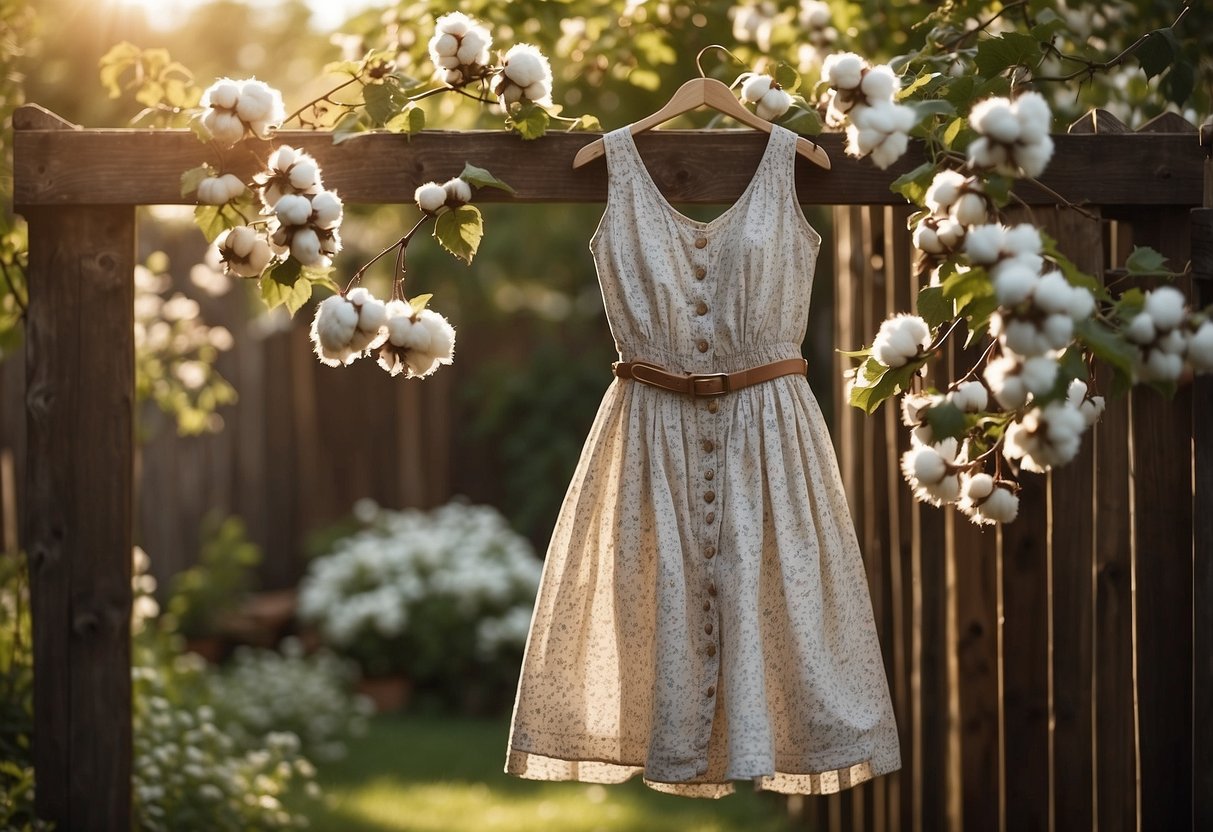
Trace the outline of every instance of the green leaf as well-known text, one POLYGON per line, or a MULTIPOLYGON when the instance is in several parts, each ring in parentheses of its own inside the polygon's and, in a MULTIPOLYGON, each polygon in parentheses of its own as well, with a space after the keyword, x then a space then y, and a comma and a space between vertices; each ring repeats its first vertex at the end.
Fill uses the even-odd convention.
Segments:
POLYGON ((122 41, 111 48, 99 61, 99 70, 100 82, 106 89, 110 98, 119 98, 122 93, 120 78, 126 70, 135 66, 139 61, 143 51, 135 45, 127 41, 122 41))
POLYGON ((433 235, 443 247, 455 256, 470 264, 477 250, 483 234, 483 219, 480 210, 472 205, 464 205, 438 215, 434 228, 433 235))
POLYGON ((945 148, 951 149, 955 143, 961 131, 966 125, 966 119, 958 117, 949 123, 943 134, 942 140, 945 148))
POLYGON ((370 130, 369 117, 363 112, 347 112, 333 128, 333 144, 338 145, 360 134, 365 133, 370 130))
POLYGON ((569 127, 569 131, 577 130, 598 131, 602 131, 602 126, 600 121, 597 116, 590 114, 583 114, 575 120, 575 122, 569 127))
POLYGON ((1187 104, 1195 86, 1195 73, 1193 65, 1187 61, 1181 60, 1173 65, 1171 69, 1161 81, 1161 90, 1166 96, 1168 100, 1182 107, 1187 104))
POLYGON ((972 298, 958 313, 967 318, 968 333, 964 345, 967 349, 988 333, 990 318, 999 305, 996 295, 972 298))
POLYGON ((403 133, 411 135, 421 131, 425 125, 425 111, 411 102, 405 109, 390 118, 385 124, 385 128, 397 133, 403 133))
POLYGON ((852 351, 838 349, 835 351, 844 356, 854 358, 866 358, 871 355, 871 348, 864 348, 864 349, 852 351))
POLYGON ((978 45, 975 61, 980 74, 984 76, 993 76, 1012 66, 1029 64, 1040 55, 1040 42, 1032 35, 1016 32, 1008 32, 998 37, 982 40, 978 45))
POLYGON ((1032 36, 1041 42, 1049 42, 1058 31, 1067 27, 1067 22, 1056 14, 1052 9, 1044 8, 1036 17, 1038 22, 1031 30, 1032 36))
POLYGON ((414 314, 418 314, 424 310, 433 296, 431 292, 427 294, 419 295, 409 300, 410 307, 413 309, 414 314))
POLYGON ((1089 348, 1094 355, 1127 375, 1131 375, 1133 365, 1137 355, 1137 349, 1114 330, 1095 318, 1088 318, 1074 322, 1077 338, 1089 348))
POLYGON ((285 305, 292 316, 310 299, 313 283, 308 280, 296 280, 293 285, 285 285, 277 280, 264 276, 260 281, 261 295, 268 309, 273 309, 280 305, 285 305))
POLYGON ((1130 274, 1141 276, 1150 276, 1171 275, 1170 271, 1165 268, 1166 258, 1153 248, 1146 246, 1136 246, 1125 262, 1125 267, 1130 274))
POLYGON ((993 174, 986 177, 983 188, 985 193, 994 203, 998 207, 1004 207, 1009 201, 1013 181, 1010 177, 993 174))
POLYGON ((282 285, 288 287, 294 286, 303 273, 302 263, 293 257, 288 257, 284 260, 279 262, 271 267, 265 276, 282 285))
POLYGON ((917 113, 916 123, 932 115, 953 115, 956 111, 956 107, 951 102, 941 99, 912 101, 907 104, 917 113))
POLYGON ((198 205, 194 212, 195 223, 202 232, 208 243, 212 242, 224 231, 232 226, 223 210, 223 206, 205 205, 198 205))
POLYGON ((777 66, 773 76, 776 83, 788 93, 793 93, 799 88, 801 81, 801 77, 798 71, 788 64, 780 62, 777 66))
POLYGON ((1146 76, 1147 80, 1165 71, 1172 63, 1180 52, 1180 45, 1172 28, 1168 27, 1149 32, 1134 54, 1146 76))
POLYGON ((313 291, 317 287, 321 287, 327 290, 333 294, 341 294, 341 287, 326 273, 304 272, 305 276, 310 280, 313 285, 313 291))
POLYGON ((992 296, 994 292, 992 283, 985 269, 976 267, 962 272, 958 271, 945 279, 942 284, 942 288, 944 297, 954 301, 959 314, 964 314, 963 309, 976 298, 992 296))
POLYGON ((532 103, 528 103, 521 106, 511 117, 510 122, 513 129, 520 134, 523 139, 529 140, 538 138, 544 135, 550 123, 550 116, 543 108, 532 103))
POLYGON ((951 80, 939 90, 942 98, 948 101, 959 109, 965 107, 973 101, 978 79, 972 75, 964 75, 951 80))
POLYGON ((820 134, 824 126, 817 111, 807 106, 802 107, 793 107, 785 118, 779 121, 780 125, 801 135, 815 136, 820 134))
POLYGON ((383 126, 394 116, 410 106, 407 95, 400 88, 393 79, 389 77, 382 82, 365 86, 363 90, 366 112, 370 118, 372 126, 378 127, 383 126))
POLYGON ((898 368, 887 368, 874 384, 861 386, 857 383, 852 385, 849 402, 853 406, 859 408, 869 415, 875 411, 883 401, 908 388, 911 380, 925 359, 921 359, 898 368))
POLYGON ((487 187, 493 187, 513 194, 517 191, 511 186, 496 177, 485 169, 465 162, 465 166, 459 177, 476 188, 487 187))
POLYGON ((181 176, 181 196, 185 197, 192 193, 196 192, 198 186, 203 180, 215 175, 215 171, 209 164, 205 164, 185 171, 181 176))
POLYGON ((906 86, 900 89, 896 95, 896 100, 902 100, 912 95, 935 78, 940 76, 940 73, 934 72, 924 72, 906 86))
POLYGON ((926 191, 934 177, 935 167, 933 163, 927 162, 896 178, 890 185, 890 190, 900 194, 915 204, 922 205, 924 200, 926 191))
POLYGON ((954 314, 954 305, 952 301, 944 297, 943 290, 941 286, 927 286, 920 290, 917 297, 916 312, 933 329, 952 319, 954 314))
POLYGON ((964 413, 955 405, 948 401, 944 401, 930 407, 922 412, 923 419, 931 428, 936 442, 948 438, 958 438, 964 434, 967 426, 964 413))

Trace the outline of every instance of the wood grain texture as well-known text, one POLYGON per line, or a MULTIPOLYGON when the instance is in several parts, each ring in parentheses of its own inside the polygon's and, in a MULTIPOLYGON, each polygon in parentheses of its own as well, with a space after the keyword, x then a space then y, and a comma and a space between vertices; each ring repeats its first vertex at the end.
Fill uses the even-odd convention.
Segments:
POLYGON ((37 811, 66 830, 129 830, 131 819, 131 708, 130 641, 134 379, 133 324, 134 209, 75 206, 52 211, 30 211, 30 303, 27 324, 27 416, 28 444, 26 533, 34 623, 35 697, 34 760, 38 780, 37 811))
MULTIPOLYGON (((1213 423, 1213 377, 1205 375, 1195 379, 1192 392, 1193 464, 1195 474, 1193 504, 1194 509, 1193 540, 1193 603, 1194 617, 1193 672, 1194 712, 1193 761, 1194 829, 1213 829, 1213 509, 1213 423)), ((1192 211, 1190 218, 1192 225, 1191 256, 1196 305, 1203 307, 1213 303, 1213 206, 1192 211)), ((1206 185, 1213 185, 1213 170, 1206 169, 1206 185)))
MULTIPOLYGON (((335 146, 326 132, 286 130, 273 142, 251 141, 244 143, 253 154, 232 151, 232 172, 246 176, 255 172, 253 160, 281 142, 302 148, 317 157, 327 183, 349 203, 410 203, 417 185, 458 175, 466 161, 489 169, 518 189, 514 196, 489 187, 476 192, 477 202, 603 202, 606 190, 605 164, 601 160, 574 172, 570 163, 578 150, 600 133, 554 133, 530 142, 503 131, 425 131, 415 136, 371 133, 335 146)), ((75 130, 17 129, 14 138, 15 202, 18 206, 57 205, 102 201, 113 204, 176 204, 193 202, 180 196, 180 175, 212 156, 190 131, 178 130, 79 129, 75 130)), ((1055 154, 1043 182, 1070 200, 1103 204, 1163 204, 1197 206, 1201 198, 1201 150, 1189 135, 1057 135, 1055 154)), ((635 139, 654 178, 671 201, 689 203, 733 202, 748 184, 768 137, 756 131, 668 130, 643 132, 635 139)), ((802 199, 813 204, 906 204, 902 197, 889 191, 888 182, 924 161, 917 145, 891 168, 882 172, 869 161, 847 158, 841 133, 819 137, 835 165, 829 173, 803 160, 797 166, 797 187, 802 199)), ((1056 198, 1026 183, 1016 192, 1030 204, 1053 204, 1056 198)))

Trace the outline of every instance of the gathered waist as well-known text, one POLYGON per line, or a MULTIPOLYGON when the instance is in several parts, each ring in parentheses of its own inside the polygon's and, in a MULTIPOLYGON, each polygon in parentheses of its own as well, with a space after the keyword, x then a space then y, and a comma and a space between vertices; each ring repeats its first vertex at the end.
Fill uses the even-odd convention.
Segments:
POLYGON ((717 352, 710 349, 702 352, 693 349, 689 351, 674 351, 652 344, 617 344, 621 361, 658 365, 672 372, 701 374, 712 373, 733 373, 787 359, 801 358, 800 344, 788 342, 774 342, 741 349, 717 352))

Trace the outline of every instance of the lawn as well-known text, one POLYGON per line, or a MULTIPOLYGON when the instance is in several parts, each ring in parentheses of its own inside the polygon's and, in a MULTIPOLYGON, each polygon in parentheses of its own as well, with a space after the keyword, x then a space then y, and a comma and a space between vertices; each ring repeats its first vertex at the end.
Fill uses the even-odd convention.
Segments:
POLYGON ((615 786, 525 781, 502 773, 508 726, 507 721, 425 716, 376 717, 367 736, 352 743, 347 759, 320 769, 319 778, 326 804, 311 814, 314 829, 323 832, 531 832, 538 830, 596 832, 676 830, 680 832, 784 832, 788 829, 778 797, 767 793, 755 793, 740 783, 738 793, 717 801, 680 798, 653 792, 637 781, 615 786))

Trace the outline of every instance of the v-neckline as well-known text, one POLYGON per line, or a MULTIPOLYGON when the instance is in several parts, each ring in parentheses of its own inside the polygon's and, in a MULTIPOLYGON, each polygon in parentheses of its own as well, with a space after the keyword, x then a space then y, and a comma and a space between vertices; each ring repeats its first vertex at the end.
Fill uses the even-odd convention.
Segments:
POLYGON ((741 205, 747 201, 769 163, 776 141, 776 132, 784 128, 773 125, 759 163, 754 172, 749 183, 737 200, 716 217, 706 221, 697 220, 687 216, 673 206, 664 195, 646 166, 632 135, 630 126, 622 129, 624 139, 634 162, 638 168, 638 174, 651 190, 662 207, 672 218, 700 230, 708 230, 720 224, 730 217, 741 205))

